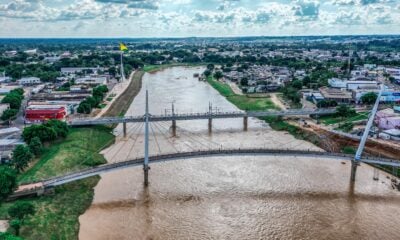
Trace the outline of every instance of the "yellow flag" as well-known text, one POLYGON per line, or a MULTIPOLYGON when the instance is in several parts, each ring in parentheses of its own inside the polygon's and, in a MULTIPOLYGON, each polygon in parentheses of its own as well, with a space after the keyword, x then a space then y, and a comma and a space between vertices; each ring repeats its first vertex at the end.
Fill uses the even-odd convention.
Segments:
POLYGON ((127 51, 128 50, 127 46, 122 43, 120 43, 120 50, 123 51, 127 51))

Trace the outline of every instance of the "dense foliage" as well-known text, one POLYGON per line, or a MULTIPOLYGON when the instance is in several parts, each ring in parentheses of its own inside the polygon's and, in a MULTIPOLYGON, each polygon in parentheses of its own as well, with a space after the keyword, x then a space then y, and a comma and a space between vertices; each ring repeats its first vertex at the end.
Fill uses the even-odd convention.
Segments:
POLYGON ((83 101, 80 103, 77 109, 77 112, 79 113, 90 114, 93 108, 97 108, 104 98, 106 93, 108 92, 108 90, 107 86, 103 85, 100 85, 100 86, 93 88, 92 95, 93 96, 88 97, 83 101))
POLYGON ((38 125, 34 125, 24 128, 23 133, 22 135, 24 140, 29 144, 31 143, 32 139, 36 137, 39 138, 42 143, 52 141, 58 138, 67 136, 69 129, 68 130, 68 125, 64 122, 57 120, 49 120, 49 121, 43 124, 38 125))
POLYGON ((11 194, 17 186, 16 175, 16 171, 15 171, 11 168, 8 166, 3 166, 0 166, 0 201, 1 201, 7 198, 9 194, 11 194))

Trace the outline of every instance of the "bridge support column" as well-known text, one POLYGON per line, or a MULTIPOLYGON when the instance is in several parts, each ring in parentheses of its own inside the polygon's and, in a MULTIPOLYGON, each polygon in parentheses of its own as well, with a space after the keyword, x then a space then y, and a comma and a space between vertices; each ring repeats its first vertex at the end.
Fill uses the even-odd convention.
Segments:
POLYGON ((356 173, 358 165, 359 164, 355 161, 352 161, 351 166, 351 179, 350 177, 351 182, 355 182, 356 178, 356 173))
POLYGON ((176 128, 177 128, 176 124, 176 120, 172 120, 172 133, 173 137, 176 137, 176 128))
POLYGON ((243 119, 243 129, 244 131, 248 131, 248 118, 246 115, 243 119))
POLYGON ((144 175, 144 186, 147 187, 149 183, 148 177, 149 169, 150 169, 149 164, 149 115, 150 117, 149 110, 148 92, 146 89, 146 104, 145 123, 145 135, 144 150, 145 156, 143 165, 144 175))
POLYGON ((146 188, 149 184, 149 173, 150 167, 148 165, 144 165, 143 169, 144 171, 144 185, 146 188))
POLYGON ((212 118, 209 118, 208 121, 208 131, 210 135, 212 132, 212 118))
POLYGON ((127 125, 126 127, 127 123, 125 122, 123 122, 123 135, 125 139, 127 136, 127 125))

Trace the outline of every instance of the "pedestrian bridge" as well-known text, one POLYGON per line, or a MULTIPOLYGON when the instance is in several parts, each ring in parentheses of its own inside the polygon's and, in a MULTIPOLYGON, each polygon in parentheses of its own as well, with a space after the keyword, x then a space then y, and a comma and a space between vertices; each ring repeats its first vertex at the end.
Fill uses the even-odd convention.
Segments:
MULTIPOLYGON (((338 153, 333 153, 318 151, 279 149, 266 149, 268 148, 256 149, 247 148, 245 149, 226 149, 206 150, 186 152, 182 152, 151 156, 149 158, 149 163, 157 163, 181 160, 187 160, 197 158, 219 157, 230 156, 283 156, 304 157, 317 160, 325 159, 335 161, 352 161, 355 156, 338 153)), ((105 173, 133 167, 143 166, 144 158, 138 158, 136 159, 114 163, 106 164, 56 177, 39 182, 27 184, 19 187, 21 190, 14 192, 18 197, 35 194, 42 192, 47 189, 83 179, 105 173), (32 189, 26 188, 30 185, 35 186, 32 189)), ((400 167, 400 161, 397 160, 377 158, 365 158, 361 159, 361 163, 376 164, 386 166, 400 167)))

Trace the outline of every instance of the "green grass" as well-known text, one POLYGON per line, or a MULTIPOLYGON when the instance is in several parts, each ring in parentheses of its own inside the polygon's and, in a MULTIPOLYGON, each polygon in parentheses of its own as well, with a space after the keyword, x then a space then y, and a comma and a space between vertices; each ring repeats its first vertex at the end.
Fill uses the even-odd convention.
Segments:
MULTIPOLYGON (((38 197, 16 200, 32 202, 36 209, 36 213, 32 216, 28 217, 21 230, 21 236, 27 239, 49 240, 56 239, 77 239, 79 231, 79 223, 78 218, 90 205, 92 201, 94 193, 93 189, 101 177, 94 177, 68 184, 55 188, 55 193, 38 197)), ((61 141, 52 144, 46 148, 43 154, 33 167, 19 176, 19 182, 35 181, 55 176, 101 164, 106 163, 106 159, 98 152, 114 142, 114 137, 111 133, 110 128, 102 127, 94 127, 90 128, 78 128, 72 129, 67 138, 61 141)), ((17 201, 0 204, 0 219, 7 219, 7 209, 17 201)))
POLYGON ((27 171, 21 174, 19 178, 19 182, 27 182, 40 180, 78 170, 105 163, 106 161, 99 151, 114 142, 114 137, 108 128, 102 127, 94 127, 92 128, 77 128, 71 129, 69 134, 66 139, 52 144, 45 149, 44 153, 34 166, 27 171))
POLYGON ((106 107, 108 105, 104 103, 100 104, 99 103, 99 108, 102 109, 106 107))
MULTIPOLYGON (((35 207, 36 213, 32 216, 27 217, 21 229, 20 236, 25 239, 40 240, 50 240, 57 239, 61 240, 78 239, 79 227, 79 223, 78 219, 80 215, 84 213, 91 203, 94 195, 94 190, 93 190, 100 178, 98 176, 61 186, 56 188, 54 194, 47 195, 33 198, 16 200, 19 201, 24 201, 32 203, 35 207)), ((0 219, 7 219, 7 209, 17 201, 11 202, 3 203, 0 208, 0 219)))
POLYGON ((321 122, 327 125, 340 124, 338 123, 347 122, 354 122, 368 119, 368 112, 360 112, 358 113, 357 113, 353 116, 347 118, 343 118, 335 115, 332 115, 322 116, 319 118, 321 122))
POLYGON ((270 99, 269 97, 249 97, 245 95, 236 95, 230 87, 229 85, 222 82, 216 80, 211 77, 208 77, 207 80, 210 85, 214 88, 229 101, 242 110, 251 111, 259 111, 271 109, 277 109, 277 108, 270 99))

